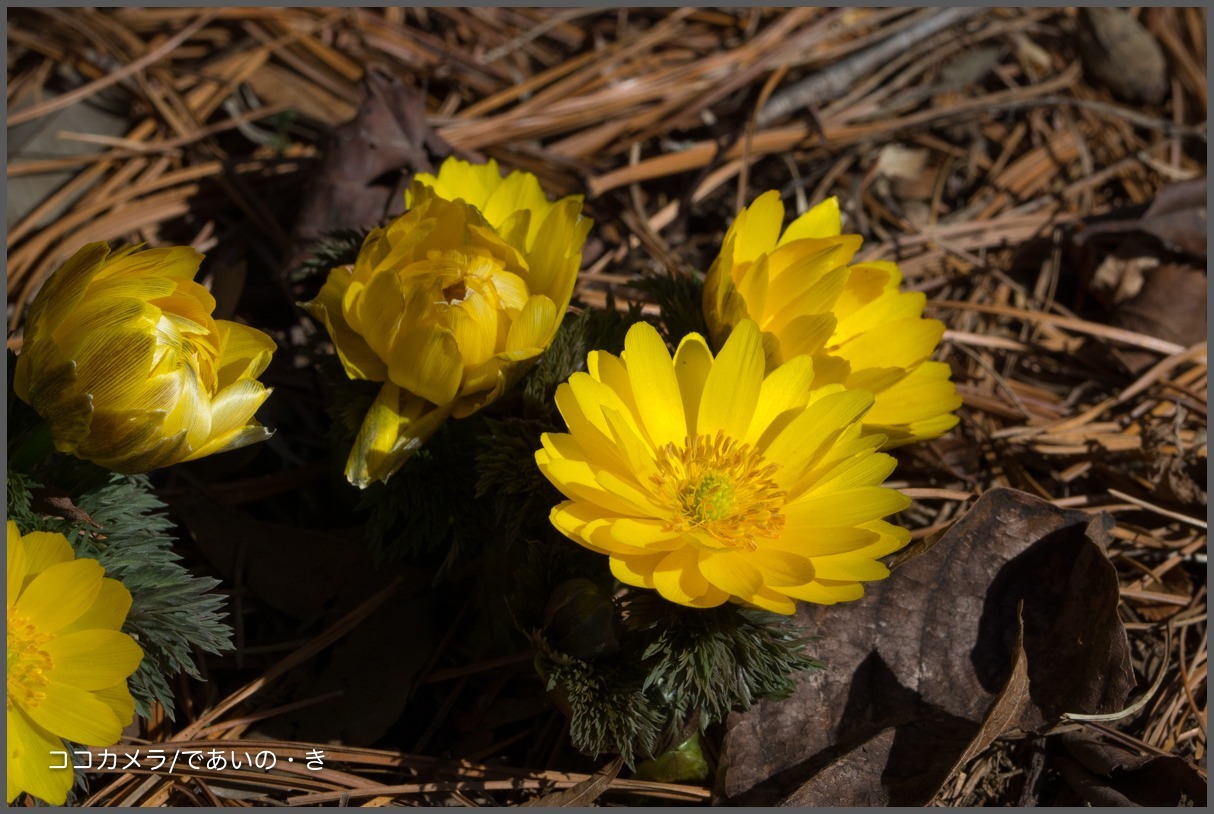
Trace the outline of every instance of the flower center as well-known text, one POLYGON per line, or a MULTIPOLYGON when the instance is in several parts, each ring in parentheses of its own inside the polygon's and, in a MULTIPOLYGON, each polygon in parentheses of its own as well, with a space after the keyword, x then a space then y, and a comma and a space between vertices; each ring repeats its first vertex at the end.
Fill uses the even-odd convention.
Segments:
POLYGON ((9 710, 15 703, 23 707, 35 707, 45 698, 45 688, 50 682, 45 674, 53 668, 53 660, 41 647, 55 637, 41 631, 26 618, 17 614, 11 607, 8 611, 7 630, 7 703, 9 710))
POLYGON ((757 548, 756 538, 778 538, 786 520, 780 512, 784 495, 772 478, 777 465, 766 463, 762 455, 747 444, 741 444, 719 431, 715 437, 699 435, 686 439, 680 447, 670 444, 658 450, 656 462, 658 473, 651 478, 673 514, 666 527, 683 531, 699 528, 725 547, 752 550, 757 548))
POLYGON ((467 287, 465 281, 461 278, 454 283, 445 287, 442 292, 444 300, 448 303, 452 304, 463 301, 467 293, 467 287))

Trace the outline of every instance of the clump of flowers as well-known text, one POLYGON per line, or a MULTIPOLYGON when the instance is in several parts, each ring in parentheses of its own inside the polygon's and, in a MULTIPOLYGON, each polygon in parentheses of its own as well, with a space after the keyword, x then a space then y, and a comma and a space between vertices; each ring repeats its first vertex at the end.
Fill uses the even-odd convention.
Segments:
POLYGON ((389 478, 448 417, 467 417, 498 398, 549 346, 567 309, 591 222, 582 216, 580 195, 549 202, 532 174, 515 172, 504 179, 494 161, 479 166, 451 158, 433 175, 417 175, 406 197, 407 213, 368 235, 353 265, 333 268, 317 298, 302 305, 326 328, 348 377, 384 383, 363 422, 347 463, 347 479, 360 487, 389 478))
POLYGON ((35 531, 22 536, 15 522, 7 522, 7 800, 11 803, 24 791, 51 804, 62 805, 74 781, 70 762, 51 752, 70 752, 63 739, 92 747, 115 744, 134 715, 134 702, 126 682, 144 657, 141 648, 121 628, 131 605, 131 595, 119 581, 105 577, 101 565, 94 559, 78 558, 62 534, 35 531))
POLYGON ((816 387, 837 382, 850 390, 867 390, 875 395, 874 405, 865 418, 866 431, 886 435, 886 447, 938 437, 956 425, 961 400, 949 378, 948 365, 929 360, 945 331, 942 322, 921 317, 926 299, 923 293, 900 291, 901 274, 895 263, 880 261, 848 265, 863 241, 859 235, 842 235, 838 201, 833 197, 815 206, 780 232, 785 210, 777 191, 768 191, 738 214, 705 281, 704 309, 713 342, 719 347, 737 323, 753 318, 761 329, 768 370, 801 353, 814 357, 816 387))
POLYGON ((268 365, 276 344, 267 334, 237 323, 212 318, 216 300, 194 279, 203 256, 187 246, 139 251, 133 246, 111 252, 103 242, 84 246, 49 278, 31 305, 14 378, 15 393, 48 423, 56 448, 122 473, 138 473, 240 447, 268 438, 270 433, 252 417, 271 392, 256 379, 268 365))
POLYGON ((742 319, 732 331, 716 359, 699 334, 685 336, 673 358, 655 329, 643 322, 630 328, 621 357, 598 351, 589 354, 586 373, 576 372, 556 392, 556 402, 570 432, 544 434, 536 459, 541 471, 568 499, 554 508, 550 519, 562 533, 587 548, 608 555, 613 576, 628 585, 654 589, 671 602, 707 608, 732 600, 778 613, 792 614, 795 600, 829 604, 861 597, 863 582, 884 578, 889 570, 877 560, 908 543, 909 533, 881 519, 910 505, 900 492, 879 486, 894 468, 894 458, 878 452, 885 436, 862 432, 864 416, 874 401, 870 392, 833 385, 814 389, 816 361, 806 355, 795 356, 766 374, 763 338, 756 322, 742 319))

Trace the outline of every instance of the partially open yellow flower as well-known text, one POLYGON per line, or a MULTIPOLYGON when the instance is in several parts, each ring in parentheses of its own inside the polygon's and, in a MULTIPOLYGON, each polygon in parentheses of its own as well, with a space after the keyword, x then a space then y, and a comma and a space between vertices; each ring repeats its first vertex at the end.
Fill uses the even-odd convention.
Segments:
POLYGON ((69 542, 59 533, 33 532, 22 536, 15 522, 7 521, 7 798, 11 804, 23 790, 53 805, 62 805, 73 783, 72 756, 63 739, 90 746, 108 746, 116 743, 134 715, 134 704, 126 679, 136 670, 144 654, 131 637, 120 631, 133 599, 119 581, 105 577, 101 565, 94 559, 76 559, 69 542))
POLYGON ((269 363, 275 344, 268 335, 247 326, 211 317, 216 301, 204 287, 193 280, 203 256, 187 246, 138 251, 132 246, 111 253, 104 242, 85 245, 46 281, 30 308, 14 379, 15 392, 48 422, 56 448, 122 473, 138 473, 240 447, 268 438, 270 434, 252 416, 271 392, 255 379, 269 363))
POLYGON ((719 346, 742 319, 755 319, 761 328, 769 369, 798 354, 812 354, 817 371, 815 387, 838 382, 850 389, 867 389, 875 395, 875 404, 865 419, 866 431, 887 435, 886 447, 938 437, 958 423, 953 411, 962 405, 945 363, 928 361, 945 331, 942 322, 921 317, 926 299, 922 293, 900 291, 901 274, 895 263, 880 261, 848 265, 863 241, 859 235, 842 235, 838 202, 833 197, 815 206, 780 233, 785 211, 777 191, 767 191, 742 211, 726 234, 720 254, 705 278, 704 308, 712 339, 719 346))
POLYGON ((325 326, 349 377, 384 383, 361 428, 347 464, 347 478, 359 487, 388 479, 449 416, 466 417, 498 398, 550 345, 568 306, 591 222, 582 216, 580 195, 549 203, 532 174, 516 172, 503 179, 495 162, 477 166, 449 158, 436 176, 417 175, 408 193, 406 213, 367 236, 354 265, 333 269, 316 299, 302 305, 325 326))
POLYGON ((608 555, 613 574, 625 584, 655 589, 669 601, 696 607, 713 607, 731 600, 790 615, 796 599, 825 604, 860 598, 863 582, 885 578, 889 570, 876 560, 908 543, 909 533, 880 519, 910 504, 900 492, 879 486, 894 468, 894 459, 877 451, 884 436, 862 434, 861 420, 873 402, 871 394, 833 385, 811 391, 815 365, 809 356, 794 357, 765 376, 763 348, 757 324, 746 319, 738 324, 715 359, 703 338, 693 333, 682 340, 673 359, 655 329, 643 322, 629 329, 621 358, 597 350, 588 356, 588 373, 575 373, 557 389, 556 402, 570 432, 544 434, 536 459, 541 471, 569 499, 552 509, 551 521, 562 533, 589 549, 608 555))

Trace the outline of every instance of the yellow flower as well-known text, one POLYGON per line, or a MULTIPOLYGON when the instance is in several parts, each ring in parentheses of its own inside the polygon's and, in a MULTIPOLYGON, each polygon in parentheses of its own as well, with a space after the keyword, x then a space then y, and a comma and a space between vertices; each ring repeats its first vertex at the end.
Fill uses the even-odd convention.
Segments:
POLYGON ((368 235, 353 266, 334 268, 316 299, 302 305, 326 328, 349 378, 384 382, 363 423, 347 463, 347 479, 360 487, 389 478, 448 417, 465 418, 496 399, 533 363, 552 341, 569 303, 591 221, 581 216, 580 195, 548 202, 533 175, 515 172, 503 179, 494 161, 478 166, 452 158, 444 162, 437 176, 417 175, 406 197, 407 213, 368 235))
POLYGON ((959 421, 952 412, 962 404, 945 363, 928 361, 945 331, 941 321, 921 318, 926 298, 922 293, 900 291, 901 273, 893 262, 879 261, 848 265, 863 241, 859 235, 842 235, 837 199, 831 197, 797 219, 781 234, 784 209, 778 193, 770 190, 741 211, 726 235, 721 251, 705 280, 704 309, 713 342, 719 347, 734 325, 749 317, 761 327, 769 370, 798 354, 812 354, 817 371, 814 386, 836 383, 873 392, 876 401, 865 419, 866 431, 887 435, 886 448, 941 436, 959 421))
POLYGON ((62 739, 89 746, 108 746, 116 743, 134 715, 134 702, 125 682, 142 661, 142 649, 120 629, 133 601, 123 584, 107 577, 96 559, 76 559, 69 542, 59 533, 33 532, 22 536, 14 521, 7 522, 7 749, 7 800, 11 803, 23 791, 54 805, 62 805, 73 782, 73 770, 66 765, 72 758, 50 753, 70 751, 62 739))
POLYGON ((715 360, 702 336, 693 333, 682 340, 673 359, 655 329, 643 322, 629 329, 621 358, 597 350, 588 356, 588 373, 576 372, 556 392, 556 402, 570 433, 545 433, 535 458, 543 474, 569 499, 552 509, 551 520, 559 531, 587 548, 609 556, 612 573, 625 584, 655 589, 669 601, 696 607, 714 607, 729 599, 790 615, 796 599, 825 604, 860 598, 863 582, 884 578, 889 570, 876 560, 908 543, 909 533, 880 519, 909 505, 900 492, 878 486, 894 468, 893 458, 876 451, 884 436, 861 434, 861 420, 872 401, 871 394, 834 385, 811 391, 815 365, 809 356, 794 357, 765 376, 763 348, 757 324, 745 319, 735 328, 715 360))
POLYGON ((111 253, 103 242, 84 246, 47 281, 31 306, 14 378, 15 392, 48 422, 56 448, 119 472, 138 473, 251 444, 271 435, 252 416, 270 393, 256 378, 267 366, 275 346, 271 337, 250 327, 211 317, 216 301, 204 287, 193 280, 203 256, 188 246, 137 251, 131 246, 111 253))

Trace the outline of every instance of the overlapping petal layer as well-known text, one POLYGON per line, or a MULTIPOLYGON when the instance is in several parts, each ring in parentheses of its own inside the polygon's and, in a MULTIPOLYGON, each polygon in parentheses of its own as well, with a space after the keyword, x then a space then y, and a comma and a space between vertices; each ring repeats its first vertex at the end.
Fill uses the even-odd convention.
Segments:
POLYGON ((568 306, 591 221, 581 216, 581 197, 573 196, 549 203, 533 174, 516 172, 503 179, 495 162, 477 165, 451 158, 435 174, 418 174, 406 196, 407 212, 368 236, 354 265, 333 269, 319 295, 304 306, 326 329, 349 377, 385 383, 367 414, 347 464, 347 479, 360 487, 389 478, 447 417, 467 417, 499 397, 550 345, 568 306))
POLYGON ((843 235, 837 199, 827 199, 794 221, 780 234, 785 210, 776 191, 764 193, 737 216, 705 281, 704 308, 712 339, 719 346, 742 319, 754 319, 761 329, 769 370, 802 353, 814 357, 816 387, 836 382, 848 388, 872 391, 876 402, 865 422, 867 431, 886 435, 886 447, 937 437, 958 423, 953 411, 962 404, 944 364, 928 361, 944 333, 942 322, 923 318, 924 295, 900 290, 901 271, 891 262, 851 263, 862 242, 858 235, 843 235))
POLYGON ((47 281, 31 305, 14 379, 15 392, 48 422, 57 448, 120 472, 137 473, 262 441, 271 434, 252 417, 271 392, 256 379, 268 365, 276 345, 268 335, 244 325, 212 318, 215 302, 208 290, 194 281, 202 256, 188 246, 138 251, 132 246, 111 253, 104 242, 85 245, 47 281))
POLYGON ((576 373, 557 389, 556 400, 569 432, 544 434, 535 458, 541 471, 569 499, 554 508, 550 518, 557 529, 583 546, 608 556, 613 574, 625 584, 657 590, 669 601, 706 608, 732 600, 781 613, 792 614, 795 599, 828 604, 860 597, 863 582, 882 578, 889 572, 877 559, 907 544, 909 533, 881 519, 909 505, 904 495, 879 485, 893 469, 894 459, 877 451, 885 437, 863 432, 862 422, 873 401, 871 394, 834 385, 813 389, 814 361, 806 356, 795 357, 766 374, 762 337, 756 322, 741 320, 715 358, 698 333, 685 337, 672 357, 655 329, 641 322, 629 330, 622 356, 592 351, 585 373, 576 373))
POLYGON ((131 605, 131 595, 119 581, 107 578, 96 560, 76 558, 66 539, 60 534, 35 532, 22 536, 14 521, 7 522, 7 743, 7 800, 11 803, 23 791, 55 805, 62 805, 73 782, 73 771, 64 759, 51 752, 65 752, 64 739, 91 746, 114 745, 133 716, 134 704, 126 682, 142 660, 142 649, 120 629, 131 605))

